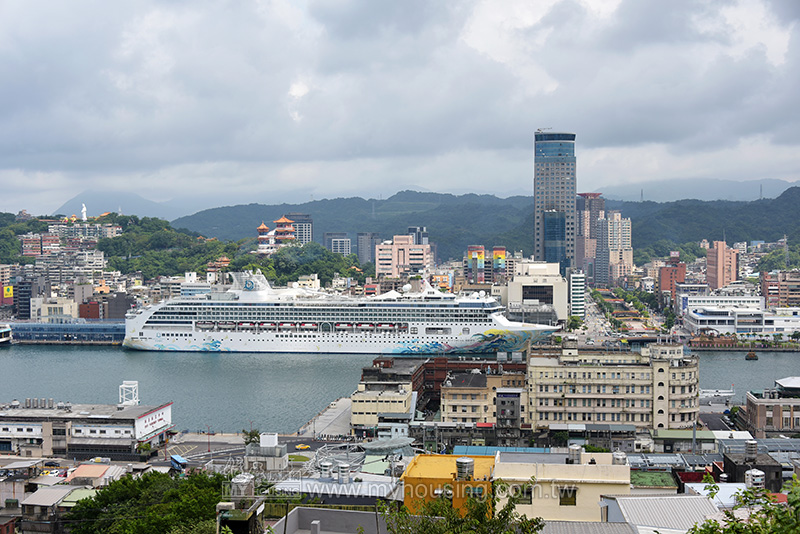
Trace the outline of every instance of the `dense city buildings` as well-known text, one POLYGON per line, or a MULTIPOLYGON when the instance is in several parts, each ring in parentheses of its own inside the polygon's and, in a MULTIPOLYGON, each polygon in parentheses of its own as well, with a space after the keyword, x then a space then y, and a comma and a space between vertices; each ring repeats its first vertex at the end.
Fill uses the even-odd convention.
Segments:
POLYGON ((738 279, 737 251, 728 247, 724 241, 714 241, 712 247, 708 249, 706 260, 706 275, 708 284, 711 290, 715 290, 724 287, 738 279))
POLYGON ((567 340, 562 348, 533 349, 528 362, 529 418, 536 428, 545 428, 554 423, 627 423, 642 429, 669 429, 692 428, 699 412, 698 391, 698 357, 684 354, 683 345, 653 344, 642 349, 641 353, 630 352, 612 353, 578 352, 576 341, 567 340))
POLYGON ((792 271, 781 271, 772 273, 762 272, 760 285, 761 289, 761 294, 765 300, 765 305, 769 308, 781 306, 786 307, 800 307, 800 271, 796 270, 792 271))
POLYGON ((534 258, 538 261, 545 261, 559 264, 563 275, 567 268, 573 267, 575 256, 576 212, 576 177, 575 134, 567 133, 545 132, 540 130, 535 133, 534 154, 534 258))
POLYGON ((391 241, 387 241, 376 246, 376 276, 398 277, 403 274, 417 274, 433 266, 433 261, 430 244, 415 244, 412 235, 395 235, 391 241))
POLYGON ((623 218, 619 212, 612 211, 597 220, 597 248, 595 266, 595 286, 600 287, 610 287, 622 278, 631 274, 633 269, 633 251, 631 243, 631 219, 623 218))

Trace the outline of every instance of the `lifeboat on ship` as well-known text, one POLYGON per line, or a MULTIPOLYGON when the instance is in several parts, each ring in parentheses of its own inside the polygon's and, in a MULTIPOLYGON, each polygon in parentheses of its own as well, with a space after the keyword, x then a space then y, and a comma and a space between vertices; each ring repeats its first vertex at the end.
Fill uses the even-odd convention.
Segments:
POLYGON ((218 322, 217 325, 219 329, 222 329, 227 330, 235 328, 235 324, 236 323, 224 321, 226 322, 218 322))
POLYGON ((273 330, 276 328, 276 324, 273 322, 262 322, 258 324, 261 329, 273 330))
POLYGON ((317 329, 317 324, 315 323, 301 323, 300 328, 304 330, 313 330, 317 329))
POLYGON ((389 331, 394 330, 396 329, 396 325, 392 323, 381 323, 383 324, 378 324, 377 328, 380 330, 385 331, 389 331))
POLYGON ((197 329, 202 330, 209 330, 213 328, 214 327, 214 323, 209 321, 201 321, 196 323, 196 325, 197 329))
POLYGON ((238 326, 242 329, 248 330, 255 329, 256 325, 255 323, 251 322, 240 322, 238 326))
POLYGON ((363 330, 374 330, 374 324, 368 323, 359 323, 357 326, 358 329, 363 330))
POLYGON ((290 322, 283 322, 278 325, 280 329, 285 330, 293 329, 295 326, 295 324, 290 322))
POLYGON ((352 328, 352 324, 348 323, 336 323, 334 327, 338 330, 348 330, 352 328))

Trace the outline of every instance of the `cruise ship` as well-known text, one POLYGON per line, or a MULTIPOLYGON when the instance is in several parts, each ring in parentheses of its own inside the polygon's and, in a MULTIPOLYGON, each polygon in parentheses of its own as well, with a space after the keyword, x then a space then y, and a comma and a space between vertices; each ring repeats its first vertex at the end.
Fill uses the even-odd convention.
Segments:
POLYGON ((557 327, 508 321, 503 314, 502 306, 493 298, 480 294, 463 297, 437 291, 426 283, 422 291, 412 293, 407 285, 402 293, 395 291, 372 297, 346 297, 298 287, 273 289, 261 272, 232 273, 233 284, 228 291, 173 298, 154 305, 133 310, 127 314, 124 348, 154 351, 212 351, 302 353, 426 354, 462 354, 522 351, 528 344, 548 337, 557 327))

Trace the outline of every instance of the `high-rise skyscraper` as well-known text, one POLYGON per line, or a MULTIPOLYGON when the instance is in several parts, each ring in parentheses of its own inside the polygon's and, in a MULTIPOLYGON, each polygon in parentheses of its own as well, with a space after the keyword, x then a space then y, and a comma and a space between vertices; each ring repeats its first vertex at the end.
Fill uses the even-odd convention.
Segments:
POLYGON ((609 287, 618 282, 620 278, 630 275, 633 268, 633 252, 631 244, 631 220, 627 218, 622 218, 620 212, 610 211, 597 221, 597 249, 595 267, 595 284, 599 287, 609 287))
POLYGON ((729 284, 738 279, 737 251, 728 247, 725 241, 714 241, 712 247, 708 249, 706 261, 707 261, 707 283, 710 289, 714 290, 724 287, 729 284))
POLYGON ((540 130, 535 133, 534 158, 534 256, 537 261, 559 262, 563 275, 567 268, 574 267, 575 253, 576 218, 576 181, 575 134, 569 133, 545 132, 540 130))
POLYGON ((601 193, 579 193, 576 199, 576 232, 575 255, 575 268, 581 270, 585 273, 587 282, 592 286, 594 282, 594 268, 597 245, 597 220, 605 215, 605 199, 601 197, 601 193))

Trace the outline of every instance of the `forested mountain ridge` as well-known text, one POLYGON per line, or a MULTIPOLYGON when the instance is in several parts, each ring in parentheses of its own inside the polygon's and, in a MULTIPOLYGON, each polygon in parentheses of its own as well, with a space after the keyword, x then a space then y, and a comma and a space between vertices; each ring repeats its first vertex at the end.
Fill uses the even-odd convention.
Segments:
MULTIPOLYGON (((510 250, 522 250, 526 256, 532 254, 533 202, 531 197, 518 196, 502 199, 489 195, 456 195, 404 191, 384 200, 368 200, 357 198, 323 200, 297 205, 270 205, 253 204, 211 209, 173 221, 173 227, 187 228, 207 236, 223 239, 239 239, 255 236, 255 229, 263 220, 270 227, 272 221, 287 213, 298 212, 310 214, 314 222, 314 239, 321 243, 323 232, 348 232, 354 239, 357 232, 376 232, 386 239, 406 232, 408 226, 427 226, 431 242, 437 243, 440 259, 461 258, 469 244, 501 245, 510 250)), ((800 219, 796 216, 800 203, 800 187, 791 187, 777 198, 746 202, 684 200, 664 203, 607 201, 607 209, 621 210, 623 217, 631 217, 633 248, 645 250, 660 242, 678 244, 727 239, 728 243, 757 240, 774 241, 787 234, 791 243, 800 241, 800 219)))

